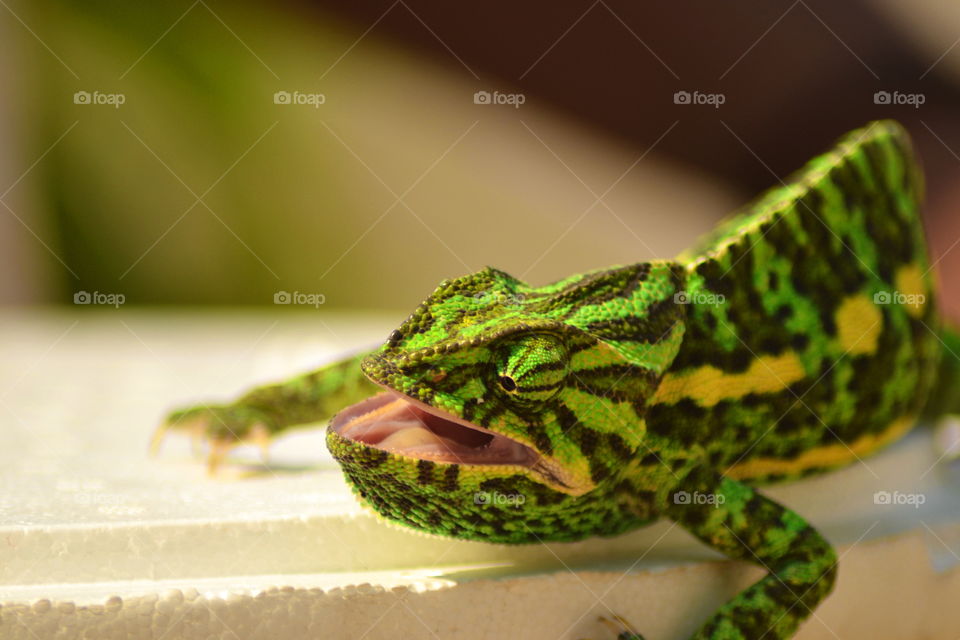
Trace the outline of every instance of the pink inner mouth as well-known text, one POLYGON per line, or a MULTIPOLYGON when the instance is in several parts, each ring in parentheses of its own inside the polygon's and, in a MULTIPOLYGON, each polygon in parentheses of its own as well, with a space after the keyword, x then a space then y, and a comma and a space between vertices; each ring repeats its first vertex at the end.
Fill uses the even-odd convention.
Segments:
POLYGON ((533 465, 538 457, 530 448, 518 442, 453 416, 395 391, 386 391, 345 409, 334 418, 330 428, 343 437, 377 448, 417 459, 468 464, 494 464, 533 465))

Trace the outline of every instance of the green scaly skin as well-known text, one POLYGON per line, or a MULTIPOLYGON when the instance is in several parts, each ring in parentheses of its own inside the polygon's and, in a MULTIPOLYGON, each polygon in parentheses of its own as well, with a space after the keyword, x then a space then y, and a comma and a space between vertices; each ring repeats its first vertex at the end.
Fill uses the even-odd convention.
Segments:
MULTIPOLYGON (((716 611, 693 637, 721 639, 788 638, 834 586, 837 555, 829 542, 799 515, 759 493, 754 487, 846 465, 898 438, 927 405, 929 415, 955 411, 960 368, 954 358, 942 358, 942 340, 959 345, 957 337, 940 329, 918 209, 923 184, 906 134, 895 122, 878 122, 846 135, 834 150, 814 159, 783 186, 770 190, 677 260, 642 263, 581 274, 537 288, 492 268, 442 283, 377 351, 282 384, 255 390, 213 416, 209 408, 188 409, 187 417, 204 420, 212 440, 242 441, 256 422, 276 434, 291 426, 326 419, 338 408, 386 387, 438 413, 524 445, 531 458, 511 463, 422 458, 348 437, 352 415, 327 429, 327 445, 361 500, 390 520, 436 534, 493 542, 524 543, 616 535, 663 517, 673 519, 711 547, 730 557, 761 564, 770 573, 716 611), (523 496, 523 501, 493 499, 489 496, 523 496)), ((625 629, 622 638, 640 637, 625 629)))
POLYGON ((282 383, 259 387, 248 392, 229 405, 202 405, 175 411, 168 416, 167 422, 176 425, 199 419, 207 421, 206 436, 214 440, 233 439, 245 434, 253 424, 261 423, 267 426, 272 434, 291 427, 327 420, 345 406, 375 393, 378 389, 360 370, 360 363, 367 354, 362 353, 329 365, 319 370, 298 376, 282 383))

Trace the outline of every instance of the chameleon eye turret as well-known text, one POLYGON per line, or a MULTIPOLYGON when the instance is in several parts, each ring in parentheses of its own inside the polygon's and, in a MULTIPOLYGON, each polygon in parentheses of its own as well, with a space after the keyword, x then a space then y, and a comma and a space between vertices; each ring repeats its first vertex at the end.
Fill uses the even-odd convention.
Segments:
POLYGON ((532 405, 546 402, 557 394, 562 388, 568 372, 569 358, 561 338, 548 334, 538 334, 507 340, 496 349, 496 375, 500 387, 511 401, 521 404, 532 405))

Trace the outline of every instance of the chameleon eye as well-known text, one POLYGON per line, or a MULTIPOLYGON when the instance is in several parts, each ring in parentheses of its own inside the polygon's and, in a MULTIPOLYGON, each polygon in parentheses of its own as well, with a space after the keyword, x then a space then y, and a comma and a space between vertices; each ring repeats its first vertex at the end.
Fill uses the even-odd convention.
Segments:
POLYGON ((516 391, 517 387, 517 384, 515 380, 509 376, 501 375, 498 379, 501 387, 506 391, 511 392, 516 391))
POLYGON ((499 347, 497 357, 497 384, 513 401, 533 404, 548 400, 562 389, 567 373, 568 358, 565 346, 556 336, 545 334, 529 334, 512 338, 499 347))

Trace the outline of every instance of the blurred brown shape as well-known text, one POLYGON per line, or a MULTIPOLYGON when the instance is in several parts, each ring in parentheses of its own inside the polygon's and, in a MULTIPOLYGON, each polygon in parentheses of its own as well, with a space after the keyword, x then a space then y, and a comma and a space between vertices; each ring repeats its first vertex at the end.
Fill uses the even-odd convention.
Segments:
MULTIPOLYGON (((734 3, 693 0, 682 5, 601 0, 559 5, 550 2, 449 4, 435 0, 366 3, 326 0, 317 4, 367 26, 376 22, 376 30, 450 62, 451 68, 479 75, 478 84, 508 85, 603 129, 638 148, 644 148, 677 119, 681 124, 656 147, 658 152, 721 177, 753 193, 774 184, 844 132, 877 118, 897 118, 911 130, 927 171, 929 225, 935 257, 946 253, 960 234, 952 214, 960 207, 960 192, 954 186, 960 177, 959 79, 923 55, 896 18, 878 9, 878 2, 782 1, 751 0, 734 3), (678 107, 673 101, 674 91, 722 92, 727 99, 720 109, 678 107), (922 110, 909 105, 875 104, 876 91, 924 94, 922 110)), ((953 301, 960 283, 951 275, 960 264, 960 253, 949 252, 938 265, 953 301)), ((948 303, 949 307, 960 314, 960 304, 948 303)))

